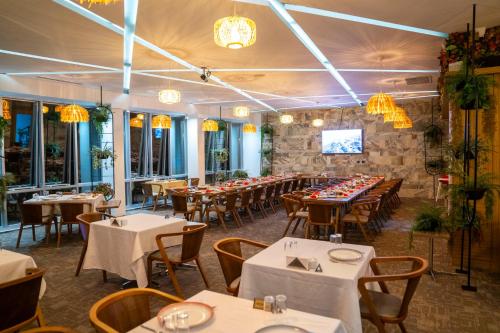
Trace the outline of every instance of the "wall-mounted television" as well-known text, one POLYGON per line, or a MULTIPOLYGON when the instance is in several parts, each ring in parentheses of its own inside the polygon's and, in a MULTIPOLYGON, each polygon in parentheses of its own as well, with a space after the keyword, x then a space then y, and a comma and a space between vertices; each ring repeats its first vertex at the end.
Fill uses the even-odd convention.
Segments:
POLYGON ((344 130, 326 130, 322 131, 322 154, 359 154, 363 153, 363 129, 346 129, 344 130))

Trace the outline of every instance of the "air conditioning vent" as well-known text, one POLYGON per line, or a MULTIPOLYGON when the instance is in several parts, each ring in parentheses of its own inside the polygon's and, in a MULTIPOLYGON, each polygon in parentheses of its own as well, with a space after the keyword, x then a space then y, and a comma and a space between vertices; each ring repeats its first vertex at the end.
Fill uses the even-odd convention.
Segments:
POLYGON ((418 76, 420 77, 405 78, 406 83, 409 87, 411 85, 428 84, 432 83, 432 76, 418 76))

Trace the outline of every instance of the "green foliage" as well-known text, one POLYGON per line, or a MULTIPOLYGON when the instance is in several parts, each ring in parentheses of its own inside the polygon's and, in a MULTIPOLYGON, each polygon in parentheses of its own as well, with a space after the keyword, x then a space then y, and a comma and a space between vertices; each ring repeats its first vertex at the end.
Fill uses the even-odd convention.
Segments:
POLYGON ((430 204, 423 204, 420 208, 416 217, 415 216, 415 221, 410 231, 409 238, 410 244, 410 248, 412 248, 413 242, 413 232, 417 231, 422 232, 440 232, 447 231, 451 232, 452 230, 451 220, 446 218, 446 212, 443 207, 437 206, 430 204))
POLYGON ((426 162, 426 169, 427 171, 431 171, 439 173, 444 171, 445 170, 447 165, 445 160, 443 159, 433 159, 435 160, 430 160, 426 162))
MULTIPOLYGON (((2 203, 5 201, 7 193, 8 187, 10 184, 14 183, 15 179, 14 175, 10 173, 6 173, 5 175, 1 176, 0 177, 0 202, 2 203)), ((0 207, 0 211, 2 211, 4 206, 1 203, 0 207)))
POLYGON ((223 182, 227 180, 228 180, 227 172, 225 170, 221 170, 221 171, 216 172, 215 176, 215 180, 218 182, 223 182))
POLYGON ((61 156, 62 152, 62 149, 60 145, 56 143, 47 143, 45 146, 45 150, 47 157, 55 159, 61 156))
POLYGON ((214 156, 214 158, 217 162, 222 163, 224 163, 228 161, 229 157, 229 153, 227 149, 226 148, 222 148, 220 149, 215 149, 212 151, 214 156))
POLYGON ((263 169, 262 167, 261 176, 267 176, 271 175, 271 169, 268 167, 264 167, 263 169))
POLYGON ((446 90, 449 95, 456 105, 465 110, 467 109, 471 110, 476 108, 476 97, 477 99, 478 109, 488 109, 490 105, 489 89, 493 81, 492 81, 490 77, 482 75, 474 75, 470 69, 465 70, 465 65, 463 65, 460 71, 456 74, 452 75, 447 79, 446 86, 446 90))
POLYGON ((273 133, 273 127, 269 123, 265 123, 265 124, 261 126, 261 132, 264 136, 264 134, 272 135, 273 133))
POLYGON ((107 146, 103 148, 102 149, 96 146, 93 146, 91 150, 93 168, 96 169, 100 168, 103 165, 106 170, 109 166, 114 164, 114 160, 116 159, 116 156, 111 148, 107 147, 107 146), (108 159, 112 159, 111 160, 110 164, 108 164, 108 159))
POLYGON ((266 159, 270 160, 272 155, 272 149, 263 149, 262 152, 262 157, 266 158, 266 159))
POLYGON ((235 170, 233 173, 233 178, 240 179, 244 179, 248 178, 248 173, 244 170, 235 170))
POLYGON ((218 120, 217 122, 218 126, 218 130, 219 132, 221 131, 225 131, 227 128, 227 123, 223 120, 218 120))
POLYGON ((111 111, 109 106, 99 106, 92 110, 90 114, 92 122, 94 125, 98 133, 101 134, 103 129, 103 125, 108 121, 111 114, 111 111))
POLYGON ((104 197, 106 200, 110 200, 114 195, 114 191, 111 184, 109 183, 101 183, 97 185, 94 190, 95 193, 101 193, 104 197))

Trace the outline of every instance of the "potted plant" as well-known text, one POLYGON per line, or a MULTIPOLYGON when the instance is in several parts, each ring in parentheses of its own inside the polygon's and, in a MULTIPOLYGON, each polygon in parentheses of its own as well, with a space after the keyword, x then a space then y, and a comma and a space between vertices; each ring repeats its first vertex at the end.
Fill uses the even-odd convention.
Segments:
POLYGON ((55 143, 47 143, 45 146, 45 150, 47 157, 54 159, 55 159, 61 156, 62 150, 61 146, 59 144, 55 143))
POLYGON ((216 182, 223 182, 227 180, 226 170, 221 170, 216 172, 215 177, 216 182))
POLYGON ((111 200, 114 196, 114 191, 110 183, 101 183, 97 185, 94 190, 95 193, 101 193, 104 197, 106 201, 107 201, 111 200))
POLYGON ((266 148, 268 149, 263 149, 262 152, 262 157, 267 159, 268 160, 272 159, 271 158, 272 153, 272 149, 266 148))
POLYGON ((102 105, 97 107, 92 111, 91 112, 91 119, 97 131, 97 132, 101 134, 103 129, 103 125, 108 121, 111 114, 111 111, 109 106, 104 106, 102 105))
POLYGON ((229 153, 227 149, 226 148, 222 148, 220 149, 215 149, 213 150, 214 158, 217 162, 222 163, 228 162, 227 161, 229 157, 229 153))
POLYGON ((271 171, 269 167, 264 167, 263 169, 262 167, 261 176, 265 176, 263 177, 271 175, 271 171))
POLYGON ((430 125, 430 126, 426 128, 424 132, 424 136, 426 140, 427 141, 433 145, 437 145, 440 144, 443 136, 443 132, 441 128, 438 126, 434 125, 430 125))
POLYGON ((466 71, 464 64, 459 72, 453 75, 452 75, 447 79, 446 90, 453 101, 463 110, 471 110, 476 108, 476 98, 477 100, 477 109, 488 109, 490 101, 489 90, 492 81, 490 77, 482 75, 475 75, 469 67, 466 71))
POLYGON ((248 177, 248 173, 244 170, 235 170, 233 173, 233 178, 240 179, 247 179, 248 177))
POLYGON ((484 173, 477 176, 476 185, 474 188, 473 176, 470 175, 465 177, 465 182, 454 184, 450 184, 451 188, 451 195, 455 202, 465 199, 470 200, 480 200, 484 198, 485 212, 486 219, 491 219, 493 215, 493 209, 495 198, 500 192, 500 185, 493 183, 493 179, 491 175, 487 173, 484 173))
MULTIPOLYGON (((6 198, 8 187, 10 184, 14 183, 15 179, 14 175, 10 173, 7 173, 2 176, 0 176, 0 202, 4 202, 6 198)), ((4 206, 0 204, 0 211, 2 211, 4 206)))
POLYGON ((108 159, 111 159, 111 163, 110 165, 113 165, 115 158, 116 160, 116 156, 114 153, 112 149, 107 146, 103 148, 100 148, 96 146, 93 146, 91 151, 93 168, 96 169, 100 168, 100 167, 104 166, 105 169, 108 169, 109 165, 108 166, 108 159))
POLYGON ((218 131, 225 131, 227 128, 227 124, 224 120, 220 119, 217 121, 218 127, 218 131))
POLYGON ((415 219, 415 221, 411 228, 409 235, 409 243, 411 249, 413 246, 413 239, 415 234, 420 235, 429 235, 435 236, 437 235, 443 238, 449 238, 442 233, 446 232, 450 232, 454 230, 453 229, 449 219, 444 216, 446 216, 446 212, 442 207, 429 204, 423 204, 420 208, 415 219))
POLYGON ((439 173, 444 171, 446 168, 446 161, 442 158, 437 158, 439 159, 430 160, 426 162, 426 169, 430 171, 435 171, 439 173))
POLYGON ((273 133, 273 126, 268 123, 266 123, 261 126, 261 133, 264 134, 272 135, 273 133))

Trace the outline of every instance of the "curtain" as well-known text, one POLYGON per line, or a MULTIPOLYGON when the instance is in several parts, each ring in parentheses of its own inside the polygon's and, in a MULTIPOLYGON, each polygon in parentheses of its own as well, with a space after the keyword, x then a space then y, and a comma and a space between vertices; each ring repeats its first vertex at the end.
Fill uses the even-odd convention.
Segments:
POLYGON ((160 175, 165 175, 163 176, 169 175, 169 135, 170 131, 167 129, 162 129, 162 134, 161 134, 159 154, 158 158, 157 167, 157 174, 160 175))
POLYGON ((63 178, 63 182, 69 184, 73 184, 77 182, 75 170, 76 158, 77 153, 76 149, 76 123, 70 123, 66 125, 65 151, 64 157, 63 178))

